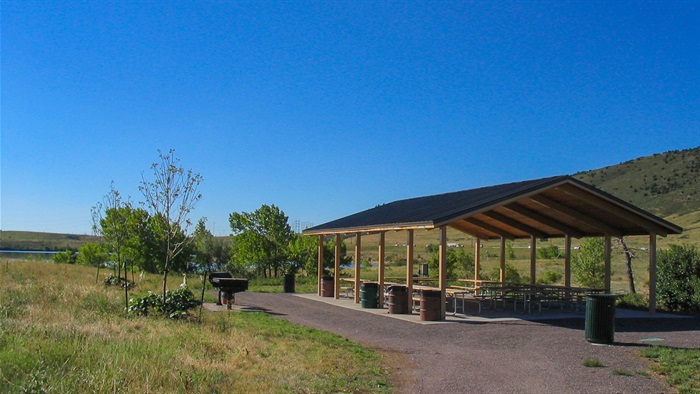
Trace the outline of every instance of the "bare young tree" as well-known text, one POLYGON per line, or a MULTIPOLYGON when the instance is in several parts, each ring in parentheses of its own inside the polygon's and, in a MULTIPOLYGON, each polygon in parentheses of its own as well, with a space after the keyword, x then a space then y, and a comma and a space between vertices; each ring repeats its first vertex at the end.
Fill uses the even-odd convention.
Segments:
POLYGON ((192 240, 188 233, 190 225, 189 215, 201 197, 198 189, 203 177, 189 170, 185 170, 179 165, 179 161, 174 154, 174 150, 170 149, 167 155, 158 150, 160 161, 152 164, 153 180, 147 180, 142 174, 142 181, 139 188, 145 199, 145 204, 152 217, 159 218, 162 224, 159 230, 161 234, 163 258, 163 302, 166 303, 167 277, 171 263, 179 254, 183 252, 192 240))
POLYGON ((623 253, 625 256, 627 276, 628 278, 628 284, 630 293, 636 293, 633 273, 632 266, 632 261, 635 257, 632 250, 628 246, 623 236, 617 239, 623 248, 623 253))

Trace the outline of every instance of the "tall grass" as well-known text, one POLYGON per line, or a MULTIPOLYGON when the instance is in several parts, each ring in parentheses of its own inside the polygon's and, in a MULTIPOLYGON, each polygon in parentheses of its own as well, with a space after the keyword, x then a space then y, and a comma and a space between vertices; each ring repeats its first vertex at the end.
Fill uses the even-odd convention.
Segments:
MULTIPOLYGON (((212 393, 329 392, 389 392, 390 388, 380 356, 336 335, 295 325, 263 313, 205 313, 201 324, 147 317, 129 318, 123 312, 123 292, 95 282, 94 268, 48 263, 13 261, 0 264, 0 393, 38 392, 57 393, 90 392, 100 393, 113 392, 139 393, 162 392, 212 393)), ((159 288, 157 279, 149 277, 139 283, 136 293, 159 288)))

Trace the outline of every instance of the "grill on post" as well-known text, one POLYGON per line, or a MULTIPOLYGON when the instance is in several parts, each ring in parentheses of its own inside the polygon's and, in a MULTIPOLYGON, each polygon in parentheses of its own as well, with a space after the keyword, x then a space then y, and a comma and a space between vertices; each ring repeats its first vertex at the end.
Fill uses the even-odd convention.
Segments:
POLYGON ((222 298, 224 299, 228 309, 231 309, 232 304, 235 302, 235 293, 244 291, 248 289, 248 279, 233 278, 231 274, 227 272, 211 272, 208 279, 214 287, 218 289, 218 294, 217 305, 222 305, 222 298))

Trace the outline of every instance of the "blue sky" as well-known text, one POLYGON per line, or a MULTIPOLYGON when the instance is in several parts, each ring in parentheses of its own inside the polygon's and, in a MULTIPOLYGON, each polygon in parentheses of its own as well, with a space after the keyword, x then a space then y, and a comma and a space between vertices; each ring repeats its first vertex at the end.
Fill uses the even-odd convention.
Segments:
POLYGON ((144 200, 137 187, 160 151, 174 149, 183 166, 203 175, 203 198, 192 215, 193 222, 204 216, 215 234, 227 234, 229 213, 255 210, 263 204, 277 204, 293 220, 318 224, 394 200, 594 169, 657 153, 700 146, 700 3, 696 1, 239 1, 2 1, 0 229, 80 233, 90 233, 90 208, 109 191, 110 183, 135 203, 144 200))

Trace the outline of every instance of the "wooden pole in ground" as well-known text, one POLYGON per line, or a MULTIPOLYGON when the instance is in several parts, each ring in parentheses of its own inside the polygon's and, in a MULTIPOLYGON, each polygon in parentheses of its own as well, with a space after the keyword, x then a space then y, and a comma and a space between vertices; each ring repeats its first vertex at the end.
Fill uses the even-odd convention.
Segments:
POLYGON ((378 252, 379 256, 378 269, 378 307, 381 308, 383 307, 384 297, 383 298, 384 290, 384 285, 385 253, 385 232, 381 231, 379 235, 379 248, 378 252))
MULTIPOLYGON (((408 230, 407 238, 406 261, 407 261, 406 276, 406 282, 407 290, 409 298, 413 297, 412 296, 413 284, 413 272, 414 236, 414 232, 413 228, 408 230)), ((409 299, 409 304, 413 303, 409 299)))
POLYGON ((447 246, 447 237, 446 226, 442 226, 440 229, 440 236, 439 259, 439 288, 441 293, 440 300, 441 313, 440 314, 440 320, 445 320, 446 314, 446 282, 447 246))
POLYGON ((322 294, 322 279, 324 268, 324 263, 323 265, 324 257, 324 236, 319 234, 318 241, 318 258, 317 262, 318 282, 318 295, 321 296, 322 294))
POLYGON ((657 237, 655 233, 651 233, 649 237, 649 311, 652 315, 656 313, 656 301, 657 261, 657 237))
POLYGON ((479 238, 475 238, 474 266, 475 268, 474 276, 475 280, 479 280, 480 278, 480 249, 481 243, 479 238))
POLYGON ((536 284, 536 237, 533 235, 531 235, 530 240, 530 284, 536 284))
POLYGON ((336 299, 338 299, 340 295, 339 281, 340 273, 340 256, 341 250, 340 246, 341 242, 341 234, 337 233, 335 240, 335 251, 334 274, 334 294, 336 299))
POLYGON ((566 287, 571 287, 571 236, 567 234, 565 236, 565 245, 564 268, 564 278, 566 287))
POLYGON ((361 233, 356 233, 355 254, 355 267, 354 271, 355 275, 354 294, 354 302, 359 304, 360 300, 360 289, 361 267, 361 233))
POLYGON ((504 237, 501 237, 500 242, 500 275, 499 279, 502 284, 506 281, 506 241, 504 237))
POLYGON ((605 235, 604 240, 604 285, 605 293, 610 293, 611 289, 611 237, 610 235, 605 235))

